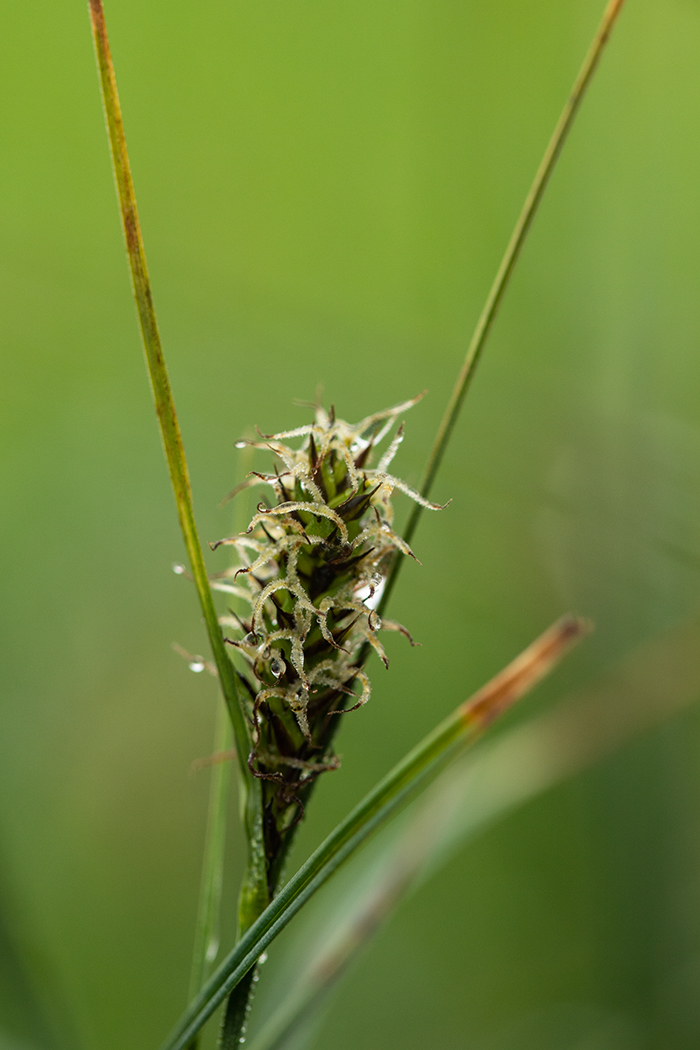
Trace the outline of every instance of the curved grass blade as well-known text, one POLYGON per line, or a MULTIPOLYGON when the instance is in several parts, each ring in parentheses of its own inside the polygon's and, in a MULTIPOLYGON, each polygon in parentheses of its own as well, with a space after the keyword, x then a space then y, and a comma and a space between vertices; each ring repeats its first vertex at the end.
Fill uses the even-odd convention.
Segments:
MULTIPOLYGON (((190 1000, 198 993, 209 974, 219 948, 219 921, 223 876, 224 851, 227 821, 227 801, 230 782, 230 766, 228 762, 216 762, 212 769, 201 887, 190 983, 190 1000)), ((232 745, 230 720, 224 707, 219 704, 214 744, 214 754, 228 753, 232 745)))
MULTIPOLYGON (((479 317, 425 468, 420 488, 421 495, 427 498, 431 490, 464 400, 522 248, 568 134, 625 0, 610 0, 541 161, 479 317)), ((385 608, 404 559, 399 557, 395 560, 378 609, 380 613, 385 608)), ((409 545, 417 527, 423 508, 415 503, 404 533, 404 539, 409 545)))
MULTIPOLYGON (((224 705, 218 705, 212 759, 204 764, 212 764, 205 845, 188 1001, 194 998, 210 974, 219 949, 219 931, 224 869, 224 860, 230 780, 230 763, 221 759, 232 757, 231 723, 224 705)), ((247 521, 247 500, 238 500, 234 514, 233 532, 241 532, 247 521)), ((247 475, 252 450, 247 446, 239 452, 239 473, 243 476, 247 475)))
POLYGON ((327 880, 430 774, 441 768, 466 745, 472 742, 498 717, 545 676, 587 631, 585 622, 567 616, 552 626, 501 672, 470 699, 462 704, 399 763, 334 830, 273 900, 254 924, 249 928, 188 1009, 162 1050, 184 1050, 216 1008, 253 966, 261 954, 300 909, 327 880))
MULTIPOLYGON (((352 885, 332 905, 332 916, 316 935, 309 961, 290 991, 250 1043, 250 1050, 284 1050, 315 1018, 333 988, 395 907, 450 859, 459 848, 512 811, 596 763, 641 733, 683 710, 700 697, 700 624, 695 620, 640 646, 595 684, 559 702, 555 708, 499 736, 442 773, 419 804, 415 804, 403 829, 362 872, 353 871, 352 885)), ((298 975, 298 948, 291 947, 298 975)))
POLYGON ((235 670, 227 655, 213 600, 195 520, 187 462, 159 334, 138 215, 115 76, 105 22, 102 0, 89 0, 92 29, 118 197, 137 310, 151 385, 164 449, 176 502, 179 520, 221 687, 232 723, 240 772, 246 791, 245 819, 249 846, 249 882, 252 894, 267 902, 264 848, 262 838, 262 806, 260 784, 252 776, 247 764, 250 742, 248 726, 237 687, 235 670))
POLYGON ((136 305, 156 411, 182 532, 212 651, 229 711, 239 752, 239 764, 246 780, 251 779, 246 760, 249 747, 247 724, 239 701, 234 669, 227 655, 210 588, 194 515, 190 482, 185 453, 159 334, 137 209, 115 76, 106 28, 102 0, 89 0, 94 42, 118 197, 136 305))

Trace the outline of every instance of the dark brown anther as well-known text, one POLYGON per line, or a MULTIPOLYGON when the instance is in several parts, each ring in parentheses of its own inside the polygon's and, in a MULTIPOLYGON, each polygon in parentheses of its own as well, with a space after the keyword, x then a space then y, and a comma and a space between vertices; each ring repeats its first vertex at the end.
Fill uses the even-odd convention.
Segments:
POLYGON ((260 526, 263 532, 269 541, 274 544, 275 540, 269 532, 264 522, 259 522, 260 526))
POLYGON ((227 606, 227 611, 232 617, 236 619, 239 625, 244 632, 244 634, 251 632, 251 625, 246 625, 239 615, 229 606, 227 606))
MULTIPOLYGON (((360 700, 359 702, 350 707, 344 707, 338 708, 330 712, 329 711, 329 715, 336 715, 350 713, 357 710, 364 705, 364 701, 360 700)), ((357 694, 349 690, 349 695, 356 696, 357 694)))
POLYGON ((353 520, 361 516, 365 511, 369 505, 372 497, 381 488, 381 482, 368 492, 358 494, 352 497, 347 500, 337 508, 337 513, 347 521, 353 520))
POLYGON ((312 479, 314 483, 320 491, 326 503, 328 499, 328 493, 323 475, 323 464, 325 459, 325 455, 317 460, 316 466, 312 470, 312 479))
POLYGON ((254 749, 249 753, 248 760, 248 766, 251 772, 256 779, 271 781, 285 785, 285 780, 281 773, 270 773, 262 771, 254 764, 257 760, 256 750, 254 749))
POLYGON ((294 625, 294 618, 292 614, 285 612, 281 606, 277 597, 273 594, 270 599, 277 612, 277 617, 279 624, 282 629, 291 629, 294 625))
MULTIPOLYGON (((262 440, 267 441, 274 439, 275 435, 273 434, 266 434, 262 432, 256 423, 254 426, 255 431, 262 440)), ((268 446, 273 453, 276 454, 275 450, 268 446)))
POLYGON ((359 453, 354 462, 356 468, 361 469, 366 462, 373 448, 373 441, 370 440, 369 444, 359 453))
POLYGON ((357 566, 363 560, 369 556, 376 548, 371 547, 362 553, 353 557, 347 557, 344 551, 339 558, 331 560, 328 564, 334 567, 337 574, 346 572, 357 566))
POLYGON ((421 647, 422 643, 415 641, 411 634, 406 627, 400 624, 396 624, 394 628, 405 637, 406 637, 412 647, 421 647))
POLYGON ((283 475, 279 474, 275 466, 275 473, 276 473, 282 495, 285 502, 290 502, 290 498, 285 486, 281 479, 283 475))
POLYGON ((357 623, 360 619, 362 614, 358 613, 354 620, 350 623, 347 627, 333 635, 334 639, 341 641, 345 639, 348 635, 352 629, 357 623))

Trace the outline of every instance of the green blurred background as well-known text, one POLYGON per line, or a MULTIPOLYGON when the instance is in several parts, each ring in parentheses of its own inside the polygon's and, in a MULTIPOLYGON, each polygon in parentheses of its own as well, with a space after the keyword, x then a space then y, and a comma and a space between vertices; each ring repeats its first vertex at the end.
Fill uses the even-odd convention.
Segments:
MULTIPOLYGON (((217 696, 214 683, 192 675, 170 648, 173 639, 194 653, 206 647, 193 592, 170 568, 183 555, 131 304, 85 5, 77 0, 23 5, 4 0, 1 49, 3 165, 0 198, 2 237, 2 653, 0 889, 8 930, 0 930, 1 1047, 48 1046, 45 1028, 68 1032, 63 1045, 98 1050, 156 1047, 186 1002, 209 776, 189 773, 191 761, 210 752, 217 696), (13 942, 46 1002, 47 1018, 25 1019, 10 964, 13 942)), ((216 505, 239 478, 234 442, 253 423, 268 431, 302 424, 317 385, 349 421, 429 388, 429 397, 410 413, 396 472, 415 483, 486 291, 537 163, 600 15, 601 0, 432 0, 280 0, 242 4, 239 0, 110 0, 106 9, 161 328, 189 458, 202 536, 213 540, 230 531, 232 511, 216 505)), ((700 608, 699 117, 699 0, 630 0, 549 190, 433 493, 450 508, 424 520, 392 607, 424 646, 389 637, 390 671, 373 666, 373 702, 342 726, 343 771, 324 777, 297 847, 299 860, 410 744, 561 612, 571 608, 595 619, 598 632, 513 719, 526 717, 700 608)), ((316 1044, 334 1049, 657 1050, 700 1046, 700 711, 691 710, 485 833, 395 916, 335 997, 316 1044)), ((243 845, 236 831, 230 843, 225 925, 229 940, 243 845)))

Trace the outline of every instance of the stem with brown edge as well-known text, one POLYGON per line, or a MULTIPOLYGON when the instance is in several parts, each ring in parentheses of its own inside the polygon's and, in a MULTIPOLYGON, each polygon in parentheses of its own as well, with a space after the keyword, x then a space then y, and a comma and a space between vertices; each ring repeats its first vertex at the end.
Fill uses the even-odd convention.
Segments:
POLYGON ((546 631, 505 668, 468 700, 461 704, 392 769, 331 833, 273 899, 263 913, 242 937, 185 1012, 161 1050, 184 1050, 219 1005, 253 968, 263 952, 306 902, 361 846, 419 786, 483 733, 494 720, 502 715, 521 697, 535 686, 587 632, 588 624, 574 617, 564 617, 546 631))
POLYGON ((246 792, 245 819, 249 845, 249 867, 243 894, 243 907, 251 922, 268 903, 264 850, 262 838, 261 792, 247 765, 250 742, 248 724, 237 687, 235 670, 227 655, 212 596, 194 516, 191 488, 185 454, 156 319, 118 95, 105 21, 102 0, 89 0, 89 8, 116 185, 136 305, 156 411, 182 532, 212 651, 233 728, 240 772, 246 792))

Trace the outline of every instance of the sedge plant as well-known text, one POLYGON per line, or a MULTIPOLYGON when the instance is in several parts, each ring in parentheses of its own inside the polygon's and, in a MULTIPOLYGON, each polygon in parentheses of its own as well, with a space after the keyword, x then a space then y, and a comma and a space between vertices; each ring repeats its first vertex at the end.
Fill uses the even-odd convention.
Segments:
MULTIPOLYGON (((233 565, 211 572, 207 569, 195 519, 187 464, 154 308, 102 2, 89 0, 97 62, 131 277, 155 406, 189 564, 203 616, 226 714, 217 731, 217 749, 224 758, 232 741, 239 776, 248 858, 238 904, 238 940, 212 975, 208 973, 216 951, 216 915, 221 889, 221 864, 228 766, 220 761, 213 779, 201 901, 192 974, 191 1001, 162 1050, 193 1048, 206 1021, 225 1002, 220 1046, 229 1050, 243 1041, 258 960, 277 935, 316 892, 394 812, 545 675, 586 632, 586 623, 572 615, 563 617, 416 746, 331 833, 295 874, 285 881, 285 863, 319 776, 339 766, 333 739, 345 713, 365 705, 372 693, 367 661, 371 652, 386 662, 380 633, 393 629, 412 641, 409 628, 385 615, 404 558, 413 556, 412 541, 423 510, 445 510, 429 498, 457 419, 514 268, 566 138, 624 1, 610 1, 539 167, 470 342, 417 490, 396 476, 391 465, 403 438, 403 416, 418 398, 382 411, 368 404, 368 415, 356 424, 346 423, 334 410, 316 406, 314 419, 303 427, 262 435, 250 444, 271 454, 268 471, 251 473, 234 491, 260 484, 264 495, 247 527, 213 545, 233 548, 233 565), (398 491, 414 502, 404 534, 393 528, 393 496, 398 491), (214 592, 223 592, 232 608, 222 615, 215 607, 214 592)), ((267 1045, 283 1045, 275 1035, 267 1045)))

